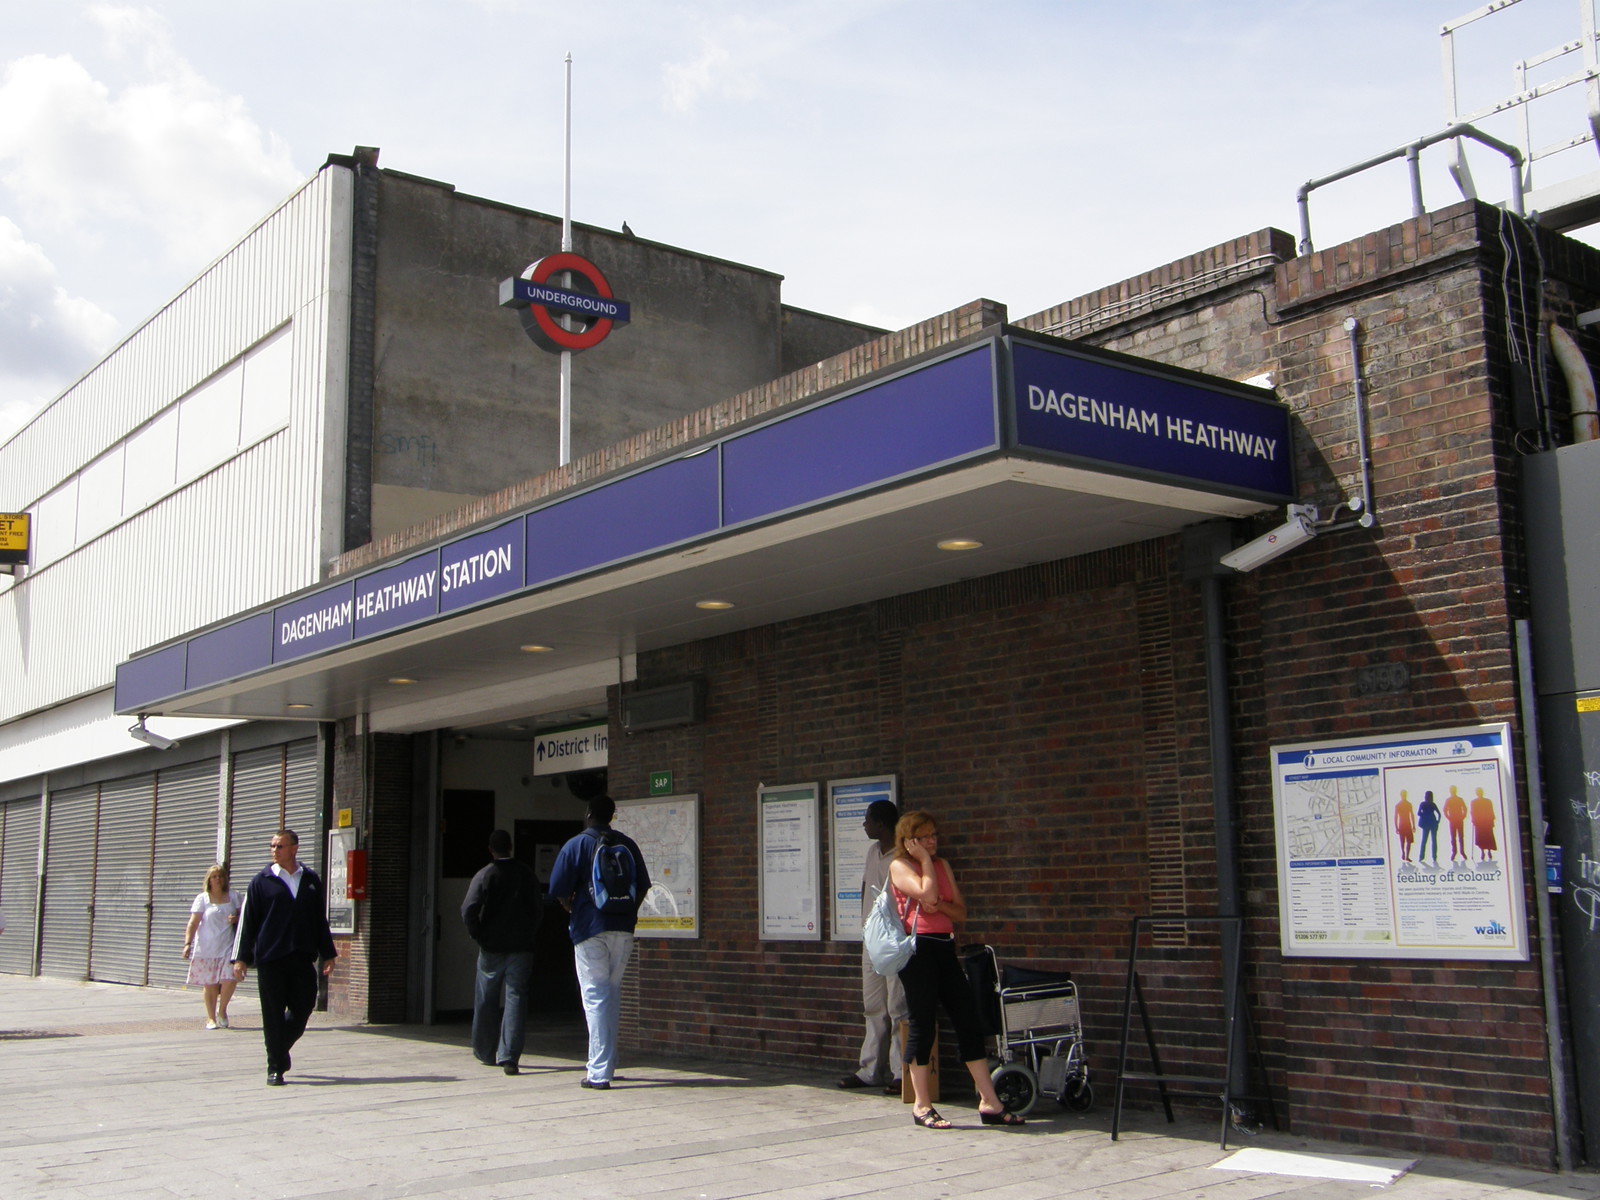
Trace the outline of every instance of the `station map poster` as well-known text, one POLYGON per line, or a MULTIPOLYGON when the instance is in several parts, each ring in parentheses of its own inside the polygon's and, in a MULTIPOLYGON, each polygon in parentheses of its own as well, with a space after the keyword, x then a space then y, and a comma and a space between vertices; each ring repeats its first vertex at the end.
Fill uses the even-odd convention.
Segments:
POLYGON ((1521 875, 1521 847, 1507 725, 1490 725, 1272 747, 1271 756, 1277 835, 1281 944, 1284 955, 1429 959, 1527 960, 1528 944, 1521 875))
POLYGON ((613 826, 633 839, 639 846, 652 882, 639 911, 635 936, 697 939, 700 932, 698 915, 699 873, 699 798, 696 794, 618 801, 613 826))
POLYGON ((821 940, 819 845, 819 787, 813 783, 758 788, 760 935, 762 940, 821 940))
POLYGON ((832 940, 858 942, 862 941, 861 892, 867 849, 872 843, 861 828, 868 806, 878 800, 897 801, 895 776, 875 777, 828 781, 827 787, 830 839, 831 904, 832 940))

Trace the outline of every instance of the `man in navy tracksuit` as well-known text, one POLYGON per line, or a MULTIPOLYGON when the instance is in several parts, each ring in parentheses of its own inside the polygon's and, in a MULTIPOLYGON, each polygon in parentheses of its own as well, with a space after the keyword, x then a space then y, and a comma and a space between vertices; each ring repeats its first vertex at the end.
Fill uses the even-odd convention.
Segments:
POLYGON ((330 974, 337 954, 326 917, 326 897, 322 882, 313 869, 297 862, 298 834, 283 828, 271 839, 272 861, 249 883, 233 953, 235 981, 243 982, 248 966, 257 968, 269 1086, 281 1086, 291 1065, 290 1050, 304 1032, 318 996, 317 963, 320 958, 324 975, 330 974))

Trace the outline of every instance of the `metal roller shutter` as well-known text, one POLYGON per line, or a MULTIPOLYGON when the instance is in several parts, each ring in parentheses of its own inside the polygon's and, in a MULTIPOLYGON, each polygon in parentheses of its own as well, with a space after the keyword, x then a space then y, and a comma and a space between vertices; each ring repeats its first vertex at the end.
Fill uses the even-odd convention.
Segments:
POLYGON ((46 843, 46 862, 40 962, 41 974, 77 979, 87 979, 93 912, 93 897, 99 788, 92 786, 52 793, 46 843))
POLYGON ((291 743, 287 746, 286 767, 286 802, 285 825, 296 830, 301 839, 300 858, 317 868, 320 874, 323 855, 323 803, 318 766, 316 739, 309 739, 291 743))
POLYGON ((244 890, 250 878, 271 862, 270 842, 273 835, 282 825, 284 786, 284 747, 280 745, 238 753, 233 756, 232 779, 232 809, 229 841, 230 863, 233 878, 239 890, 244 890))
POLYGON ((3 826, 0 830, 0 911, 6 915, 7 933, 0 937, 0 971, 24 974, 32 973, 33 933, 37 892, 39 820, 39 801, 15 801, 0 811, 3 826))
MULTIPOLYGON (((182 957, 182 943, 193 900, 203 890, 205 873, 216 861, 219 800, 218 794, 220 762, 216 759, 159 772, 157 786, 152 923, 149 964, 149 984, 179 988, 186 982, 187 964, 182 957)), ((245 880, 235 883, 236 890, 242 890, 245 880)))
POLYGON ((94 893, 94 922, 89 975, 93 980, 141 985, 146 984, 151 915, 151 883, 156 775, 148 774, 101 784, 98 849, 94 893))

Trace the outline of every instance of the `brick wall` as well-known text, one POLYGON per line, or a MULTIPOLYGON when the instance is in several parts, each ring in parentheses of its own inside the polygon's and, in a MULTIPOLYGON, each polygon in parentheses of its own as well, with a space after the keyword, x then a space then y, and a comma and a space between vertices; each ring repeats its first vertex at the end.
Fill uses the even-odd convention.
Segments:
POLYGON ((1185 859, 1203 856, 1210 795, 1181 787, 1177 748, 1204 739, 1203 715, 1178 702, 1177 684, 1192 677, 1201 651, 1199 622, 1161 542, 1151 542, 641 656, 639 687, 694 673, 707 681, 707 719, 703 725, 613 738, 610 776, 616 795, 642 795, 649 770, 672 769, 676 788, 702 794, 702 936, 697 942, 641 942, 638 1004, 653 1017, 637 1034, 651 1048, 706 1051, 749 1062, 809 1060, 829 1069, 850 1063, 858 1044, 859 950, 849 945, 751 941, 757 905, 755 785, 896 772, 904 804, 936 813, 974 915, 967 937, 993 943, 1004 956, 1073 969, 1096 1030, 1096 1066, 1105 1069, 1120 1006, 1120 962, 1129 916, 1150 910, 1152 894, 1209 896, 1210 882, 1185 878, 1185 859))
MULTIPOLYGON (((1527 230, 1506 232, 1495 210, 1467 203, 1298 260, 1286 235, 1268 230, 1020 322, 1175 365, 1241 378, 1271 371, 1299 423, 1296 448, 1303 498, 1324 508, 1359 492, 1352 349, 1343 322, 1354 316, 1367 392, 1378 527, 1337 531, 1226 587, 1249 999, 1283 1118, 1300 1132, 1411 1151, 1548 1166, 1554 1156, 1539 976, 1533 964, 1285 958, 1278 950, 1276 864, 1268 746, 1296 740, 1517 719, 1510 623, 1525 610, 1515 498, 1517 415, 1511 402, 1515 339, 1528 337, 1541 288, 1560 312, 1594 306, 1600 256, 1542 236, 1545 277, 1506 287, 1502 244, 1534 250, 1527 230), (1404 690, 1370 695, 1358 685, 1362 667, 1397 663, 1410 673, 1404 690)), ((1161 540, 640 656, 638 687, 699 674, 708 686, 704 725, 612 739, 613 792, 642 795, 648 770, 671 769, 679 789, 703 794, 703 937, 641 945, 636 1004, 654 1019, 635 1033, 651 1047, 709 1052, 748 1062, 803 1059, 832 1072, 850 1063, 858 1040, 856 953, 827 943, 756 943, 755 786, 896 771, 905 803, 937 813, 974 916, 969 936, 994 943, 1004 956, 1072 968, 1083 988, 1091 1060, 1105 1085, 1116 1045, 1128 916, 1155 911, 1214 912, 1217 893, 1202 633, 1196 589, 1178 575, 1176 542, 1161 540)), ((1145 980, 1179 1068, 1218 1063, 1204 1020, 1218 981, 1214 940, 1170 930, 1145 980)))
POLYGON ((345 720, 336 725, 333 772, 333 809, 351 808, 360 843, 368 852, 369 901, 357 903, 356 934, 336 937, 341 957, 329 982, 328 1010, 343 1019, 383 1023, 407 1020, 409 896, 411 892, 412 798, 411 738, 398 735, 358 735, 353 721, 345 720))

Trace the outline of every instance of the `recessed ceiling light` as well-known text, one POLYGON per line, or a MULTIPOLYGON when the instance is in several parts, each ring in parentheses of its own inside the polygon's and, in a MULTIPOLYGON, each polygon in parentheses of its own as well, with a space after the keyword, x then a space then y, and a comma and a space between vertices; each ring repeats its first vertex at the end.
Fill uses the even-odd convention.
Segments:
POLYGON ((533 654, 551 652, 553 648, 547 645, 534 643, 519 645, 520 652, 533 654))
POLYGON ((716 611, 727 610, 734 607, 734 603, 724 600, 709 599, 696 602, 696 607, 703 610, 716 611))
POLYGON ((387 682, 393 685, 411 685, 416 683, 417 679, 406 677, 390 677, 387 682))
POLYGON ((286 709, 297 710, 303 710, 310 709, 312 705, 305 703, 290 703, 286 705, 286 709))
POLYGON ((983 543, 975 539, 963 538, 950 538, 941 540, 936 544, 939 549, 947 551, 963 551, 981 548, 983 543))
POLYGON ((512 723, 514 724, 508 724, 506 728, 509 730, 519 732, 527 730, 528 726, 524 724, 512 723))

